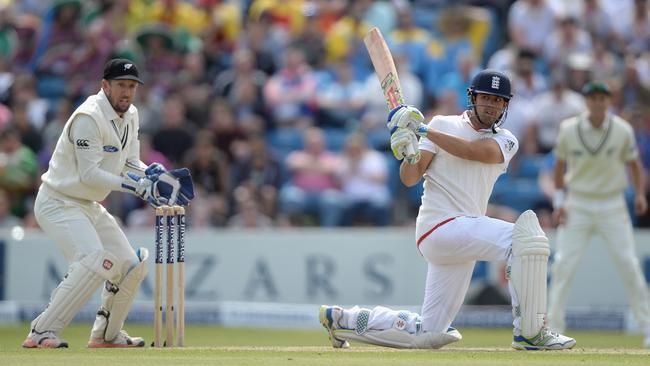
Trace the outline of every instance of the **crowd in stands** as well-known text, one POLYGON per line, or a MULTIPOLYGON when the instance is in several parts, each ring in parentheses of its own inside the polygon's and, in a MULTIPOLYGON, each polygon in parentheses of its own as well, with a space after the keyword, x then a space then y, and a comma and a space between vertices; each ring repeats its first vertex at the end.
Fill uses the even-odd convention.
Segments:
MULTIPOLYGON (((139 86, 136 103, 140 116, 141 159, 146 163, 160 162, 168 168, 190 167, 197 192, 188 217, 191 227, 351 226, 412 224, 419 204, 422 187, 406 188, 398 182, 398 163, 389 151, 389 134, 385 127, 387 108, 362 39, 372 26, 380 27, 393 53, 407 102, 420 108, 428 118, 437 114, 459 114, 467 107, 466 89, 472 77, 484 66, 504 71, 512 77, 514 92, 503 127, 512 130, 522 146, 508 173, 497 182, 488 214, 511 220, 525 209, 534 208, 549 227, 552 155, 559 122, 585 109, 580 87, 590 78, 605 80, 613 89, 613 110, 633 124, 644 163, 650 167, 650 13, 647 0, 391 0, 93 0, 0 0, 0 227, 36 226, 32 211, 35 194, 59 135, 71 113, 86 97, 99 91, 103 65, 110 57, 127 57, 138 63, 146 84, 139 86)), ((131 195, 114 193, 103 203, 130 228, 152 227, 153 211, 131 195)), ((636 219, 637 226, 650 226, 650 217, 636 219)))

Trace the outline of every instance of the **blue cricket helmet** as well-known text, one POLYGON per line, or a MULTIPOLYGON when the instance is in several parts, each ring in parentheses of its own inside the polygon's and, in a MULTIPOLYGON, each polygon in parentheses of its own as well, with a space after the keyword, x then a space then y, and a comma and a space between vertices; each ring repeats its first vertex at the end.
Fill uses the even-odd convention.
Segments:
MULTIPOLYGON (((473 110, 478 120, 483 126, 488 127, 479 117, 474 102, 474 97, 478 94, 486 94, 498 96, 504 98, 508 103, 512 97, 511 88, 511 83, 509 77, 504 73, 494 70, 487 69, 480 72, 473 78, 471 83, 467 90, 468 100, 468 108, 473 110)), ((496 128, 505 122, 508 106, 506 106, 497 120, 490 127, 495 134, 496 132, 496 128)))
POLYGON ((511 83, 509 77, 504 73, 494 70, 487 69, 480 72, 474 77, 468 89, 468 93, 470 96, 479 93, 494 95, 502 97, 508 101, 512 98, 511 87, 511 83))

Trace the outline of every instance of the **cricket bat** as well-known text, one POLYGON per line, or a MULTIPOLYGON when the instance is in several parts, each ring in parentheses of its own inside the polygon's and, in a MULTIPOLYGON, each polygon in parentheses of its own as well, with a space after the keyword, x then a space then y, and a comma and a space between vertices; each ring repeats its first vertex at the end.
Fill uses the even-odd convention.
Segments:
MULTIPOLYGON (((364 42, 369 54, 377 76, 379 79, 383 94, 390 110, 404 103, 403 95, 393 58, 391 53, 379 29, 374 26, 364 38, 364 42)), ((416 153, 410 144, 407 148, 407 155, 412 156, 416 153)))

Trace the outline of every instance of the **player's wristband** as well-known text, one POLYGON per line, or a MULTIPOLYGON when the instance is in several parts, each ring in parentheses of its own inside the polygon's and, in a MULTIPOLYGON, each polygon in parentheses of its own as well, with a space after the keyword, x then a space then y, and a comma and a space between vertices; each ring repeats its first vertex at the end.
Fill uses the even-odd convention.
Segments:
POLYGON ((428 125, 423 123, 422 122, 416 131, 414 131, 418 136, 425 137, 427 136, 429 129, 428 125))
POLYGON ((561 189, 557 189, 554 194, 553 203, 553 209, 557 209, 563 206, 565 199, 565 195, 566 197, 565 191, 561 189))

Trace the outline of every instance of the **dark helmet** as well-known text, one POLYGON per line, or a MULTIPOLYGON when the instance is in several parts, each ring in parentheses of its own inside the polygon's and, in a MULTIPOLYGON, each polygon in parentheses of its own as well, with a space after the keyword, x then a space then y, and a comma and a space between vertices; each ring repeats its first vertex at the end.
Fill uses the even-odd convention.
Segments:
POLYGON ((474 77, 468 89, 468 93, 470 97, 478 93, 481 93, 499 96, 508 101, 512 98, 511 89, 511 83, 509 77, 504 73, 497 71, 488 69, 480 72, 474 77))

